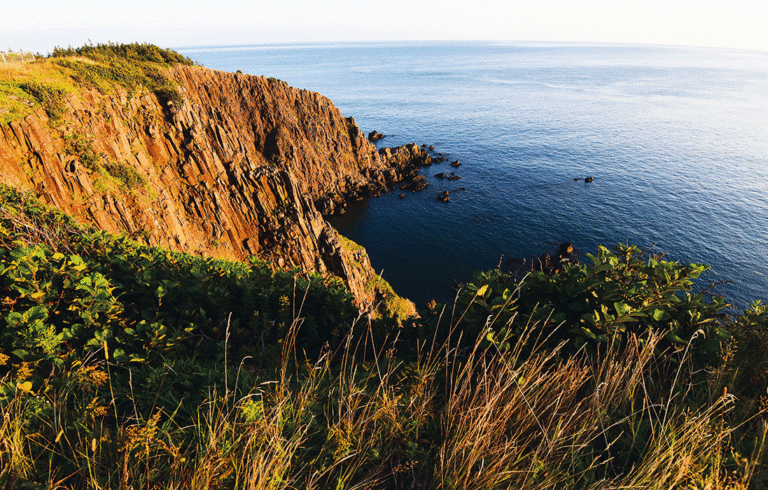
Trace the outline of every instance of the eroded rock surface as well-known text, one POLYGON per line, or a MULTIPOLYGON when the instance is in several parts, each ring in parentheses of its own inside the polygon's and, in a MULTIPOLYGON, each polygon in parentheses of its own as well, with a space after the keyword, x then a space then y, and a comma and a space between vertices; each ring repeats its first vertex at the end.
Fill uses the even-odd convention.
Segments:
POLYGON ((374 273, 367 258, 354 257, 342 248, 336 233, 321 215, 333 212, 348 196, 381 194, 430 157, 416 145, 378 152, 351 118, 344 118, 330 100, 316 93, 296 89, 273 79, 220 72, 199 67, 182 66, 171 69, 169 75, 179 83, 185 100, 180 106, 162 106, 153 94, 117 91, 107 96, 84 88, 79 95, 69 93, 63 125, 52 129, 43 110, 0 128, 0 181, 36 192, 44 201, 109 232, 127 232, 139 241, 186 252, 235 259, 256 255, 284 267, 335 275, 343 279, 361 306, 371 303, 376 295, 365 288, 374 273), (130 168, 146 183, 128 185, 106 170, 111 164, 130 168), (71 145, 78 139, 91 149, 96 163, 71 145))

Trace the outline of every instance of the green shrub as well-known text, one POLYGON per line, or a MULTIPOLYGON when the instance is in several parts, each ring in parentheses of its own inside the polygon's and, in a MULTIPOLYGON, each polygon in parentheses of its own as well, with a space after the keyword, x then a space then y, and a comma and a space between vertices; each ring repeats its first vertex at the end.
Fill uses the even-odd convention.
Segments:
POLYGON ((66 112, 66 92, 61 89, 41 82, 33 81, 26 81, 19 84, 20 88, 37 100, 43 108, 54 125, 63 117, 66 112))
POLYGON ((177 108, 184 102, 184 98, 178 86, 172 83, 168 83, 158 88, 154 89, 154 92, 160 102, 163 106, 171 105, 177 108))
POLYGON ((721 350, 721 342, 730 338, 731 334, 717 319, 720 311, 727 306, 721 297, 708 297, 693 292, 693 280, 710 267, 699 264, 683 265, 646 255, 636 246, 620 245, 611 251, 601 246, 596 256, 587 254, 590 265, 567 264, 559 274, 549 275, 542 271, 532 271, 518 285, 508 275, 496 270, 479 274, 459 292, 457 311, 464 312, 465 331, 473 339, 491 321, 500 328, 497 334, 512 341, 520 334, 521 325, 537 324, 552 346, 566 340, 568 350, 574 352, 584 347, 595 351, 600 344, 606 345, 618 339, 623 341, 633 334, 642 338, 653 331, 666 333, 659 353, 684 349, 691 338, 700 329, 705 336, 695 347, 702 362, 717 364, 721 350), (513 317, 517 318, 512 327, 505 326, 513 317))
POLYGON ((77 48, 68 47, 68 48, 55 47, 51 56, 55 58, 79 56, 95 60, 115 58, 136 62, 145 62, 172 65, 178 64, 187 65, 195 65, 192 60, 171 49, 163 49, 153 44, 147 43, 135 43, 125 44, 108 42, 104 44, 100 43, 95 45, 90 44, 77 48))
POLYGON ((124 237, 92 232, 79 227, 56 212, 3 186, 0 225, 5 250, 0 249, 0 289, 3 305, 13 305, 0 316, 0 341, 7 352, 19 351, 19 357, 28 362, 47 363, 76 358, 102 348, 110 349, 116 362, 164 362, 204 353, 208 363, 218 363, 226 335, 230 334, 233 353, 237 358, 256 355, 264 363, 280 355, 281 345, 297 316, 301 314, 302 329, 293 341, 306 355, 316 355, 326 343, 336 346, 358 313, 340 280, 323 278, 317 275, 303 276, 297 271, 273 271, 269 264, 254 259, 249 264, 201 257, 140 245, 124 237), (49 222, 54 228, 41 234, 59 237, 54 243, 64 243, 57 252, 47 243, 18 242, 32 227, 46 227, 49 222))
POLYGON ((178 88, 178 84, 163 74, 163 69, 179 64, 193 65, 191 60, 171 50, 164 50, 150 44, 110 44, 87 45, 76 49, 70 48, 66 49, 56 48, 52 56, 57 64, 71 70, 73 79, 82 85, 97 89, 102 93, 109 93, 116 84, 131 90, 135 90, 144 87, 153 92, 165 107, 170 102, 177 107, 183 103, 183 96, 178 88), (72 57, 84 57, 91 61, 84 61, 72 57))
POLYGON ((126 190, 133 191, 138 190, 146 187, 147 183, 146 179, 134 168, 126 164, 118 162, 108 162, 104 167, 107 172, 108 173, 119 181, 126 190))
POLYGON ((77 157, 80 163, 88 169, 95 172, 101 169, 100 161, 102 157, 94 150, 91 136, 80 133, 73 133, 64 137, 66 145, 65 150, 66 154, 77 157))

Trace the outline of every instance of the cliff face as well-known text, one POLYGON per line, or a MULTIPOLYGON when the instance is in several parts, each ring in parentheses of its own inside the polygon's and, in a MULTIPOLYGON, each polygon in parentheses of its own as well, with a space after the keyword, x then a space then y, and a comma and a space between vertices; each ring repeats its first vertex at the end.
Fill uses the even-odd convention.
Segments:
POLYGON ((130 232, 137 240, 186 252, 241 259, 253 254, 282 266, 335 275, 343 279, 362 307, 374 301, 377 294, 368 287, 374 273, 366 256, 344 250, 335 232, 320 214, 331 212, 348 196, 362 193, 376 194, 428 157, 416 145, 380 155, 351 118, 345 119, 327 98, 315 93, 292 88, 279 81, 188 66, 172 68, 169 75, 179 83, 185 100, 180 106, 162 105, 153 94, 132 94, 119 90, 107 96, 88 89, 67 96, 67 112, 60 126, 52 130, 42 109, 21 121, 9 123, 0 133, 0 181, 35 191, 43 200, 110 232, 130 232))

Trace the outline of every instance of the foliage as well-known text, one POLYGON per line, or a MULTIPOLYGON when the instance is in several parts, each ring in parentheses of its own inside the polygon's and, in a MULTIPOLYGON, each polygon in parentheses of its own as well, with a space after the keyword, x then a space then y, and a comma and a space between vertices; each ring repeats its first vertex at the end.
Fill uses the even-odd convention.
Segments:
POLYGON ((195 65, 192 60, 171 49, 163 49, 153 44, 147 43, 134 43, 126 44, 109 42, 94 45, 90 43, 81 47, 75 48, 70 47, 66 48, 55 47, 51 56, 59 58, 70 57, 83 57, 95 60, 115 58, 136 62, 145 62, 169 65, 195 65))
MULTIPOLYGON (((325 344, 336 345, 357 314, 349 295, 338 280, 328 280, 316 275, 302 276, 296 271, 272 271, 268 264, 255 260, 248 264, 198 257, 139 245, 129 239, 80 229, 58 214, 5 189, 3 207, 5 212, 0 215, 6 249, 0 251, 0 289, 3 307, 0 340, 6 352, 16 360, 30 363, 38 374, 54 367, 63 368, 102 349, 117 366, 129 366, 138 371, 153 370, 191 355, 205 358, 197 372, 203 376, 224 354, 224 343, 231 342, 234 357, 255 356, 259 363, 267 364, 280 356, 281 346, 298 311, 305 307, 301 331, 294 340, 298 348, 310 355, 316 355, 325 344), (67 235, 58 252, 46 244, 19 243, 17 233, 25 231, 29 222, 67 224, 48 232, 48 236, 67 235), (32 217, 20 219, 18 214, 33 213, 32 217)), ((179 393, 166 391, 168 397, 198 396, 182 386, 179 393)))
POLYGON ((65 100, 66 94, 63 90, 52 85, 32 80, 20 83, 19 87, 38 101, 43 108, 50 119, 55 124, 62 118, 66 111, 65 100))
POLYGON ((88 169, 95 172, 101 169, 100 161, 102 157, 97 153, 93 147, 92 136, 76 132, 69 135, 63 136, 66 144, 65 149, 66 154, 77 157, 81 164, 88 169))
POLYGON ((83 85, 94 88, 103 93, 109 93, 116 84, 134 90, 143 87, 153 91, 163 105, 179 105, 184 101, 176 83, 163 74, 164 69, 174 65, 190 65, 194 64, 191 60, 170 49, 162 49, 154 45, 144 43, 120 44, 108 43, 95 45, 91 44, 78 48, 55 48, 51 56, 58 64, 71 70, 73 78, 83 85))
POLYGON ((46 58, 40 58, 33 62, 0 64, 0 124, 23 118, 32 112, 38 102, 47 113, 52 126, 60 125, 66 112, 66 94, 78 93, 82 87, 93 88, 105 94, 113 92, 119 86, 131 91, 146 89, 155 94, 164 108, 181 106, 184 97, 177 83, 164 73, 171 67, 178 64, 193 65, 192 60, 168 49, 163 49, 151 44, 91 44, 78 48, 55 48, 53 54, 46 58))
POLYGON ((697 264, 686 266, 648 255, 635 246, 619 245, 611 251, 601 246, 596 256, 588 254, 591 265, 567 264, 560 273, 549 275, 542 271, 532 271, 518 284, 513 283, 510 276, 497 270, 478 274, 459 294, 458 305, 471 332, 476 335, 492 319, 496 325, 506 325, 515 316, 517 327, 501 328, 499 335, 518 337, 521 326, 536 322, 552 346, 567 340, 567 350, 573 352, 585 347, 593 351, 600 345, 634 336, 644 338, 652 332, 666 332, 659 353, 685 349, 688 340, 701 329, 704 339, 696 349, 700 359, 711 364, 717 362, 721 343, 732 335, 717 319, 719 313, 726 305, 720 297, 706 298, 703 293, 693 294, 693 282, 708 266, 697 264))
POLYGON ((147 181, 137 170, 130 166, 119 162, 107 162, 104 167, 107 172, 108 173, 119 181, 128 191, 138 190, 147 186, 147 181))
POLYGON ((21 119, 32 113, 36 108, 41 107, 49 113, 49 125, 59 125, 63 116, 66 112, 66 94, 77 92, 77 88, 68 77, 63 74, 61 69, 42 59, 32 62, 0 64, 0 123, 4 124, 8 122, 21 119))
MULTIPOLYGON (((411 318, 416 313, 414 305, 408 300, 397 295, 389 283, 380 276, 376 275, 372 275, 365 285, 366 292, 375 294, 375 308, 382 311, 385 317, 391 318, 401 321, 411 318)), ((365 254, 365 248, 353 241, 341 235, 338 235, 339 241, 343 250, 349 254, 350 261, 355 268, 361 268, 360 256, 365 254)))
POLYGON ((381 305, 385 317, 390 317, 402 321, 414 317, 415 309, 412 303, 408 300, 397 295, 389 283, 378 275, 373 275, 366 285, 366 289, 372 291, 376 291, 376 299, 381 305))
POLYGON ((453 315, 436 305, 419 320, 400 323, 362 319, 339 281, 280 269, 255 259, 245 263, 211 259, 140 245, 124 237, 97 232, 9 187, 0 190, 0 487, 199 488, 555 489, 649 488, 747 489, 764 486, 766 351, 744 348, 750 343, 765 342, 768 310, 758 303, 728 324, 716 320, 722 301, 698 299, 690 282, 704 266, 687 267, 646 256, 632 246, 600 251, 589 266, 569 266, 558 275, 530 274, 519 284, 497 271, 480 274, 459 293, 453 315), (731 334, 713 355, 705 342, 720 328, 731 334), (669 332, 688 340, 681 350, 669 332))
POLYGON ((757 403, 768 403, 768 380, 765 375, 768 371, 768 358, 765 354, 768 350, 768 307, 758 300, 737 317, 736 321, 728 325, 728 329, 733 336, 726 345, 726 358, 729 372, 737 372, 739 375, 729 380, 731 385, 739 392, 752 399, 757 403))

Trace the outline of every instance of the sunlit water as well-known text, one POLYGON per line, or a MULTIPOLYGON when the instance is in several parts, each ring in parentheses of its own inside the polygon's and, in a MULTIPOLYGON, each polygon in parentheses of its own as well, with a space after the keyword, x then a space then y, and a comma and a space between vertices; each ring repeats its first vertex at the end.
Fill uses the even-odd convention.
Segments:
POLYGON ((346 214, 330 219, 340 232, 366 247, 374 265, 399 293, 422 304, 432 298, 448 299, 455 281, 466 281, 474 271, 497 267, 501 256, 529 259, 571 240, 581 253, 594 253, 598 244, 609 246, 626 242, 667 252, 667 259, 708 264, 713 267, 699 288, 716 279, 735 281, 716 288, 739 308, 768 294, 768 53, 705 49, 621 46, 414 43, 410 44, 310 45, 180 49, 184 54, 210 68, 270 76, 327 96, 367 133, 374 129, 387 135, 378 146, 394 146, 411 142, 426 143, 463 165, 457 170, 444 163, 424 169, 430 183, 428 189, 399 200, 399 191, 350 205, 346 214), (455 170, 462 180, 447 183, 432 175, 455 170), (451 203, 438 202, 434 196, 445 190, 451 190, 451 203), (594 183, 573 180, 592 175, 594 183))

